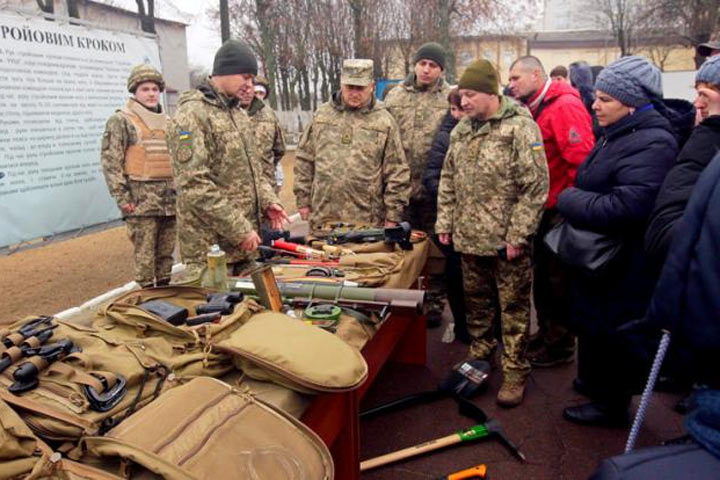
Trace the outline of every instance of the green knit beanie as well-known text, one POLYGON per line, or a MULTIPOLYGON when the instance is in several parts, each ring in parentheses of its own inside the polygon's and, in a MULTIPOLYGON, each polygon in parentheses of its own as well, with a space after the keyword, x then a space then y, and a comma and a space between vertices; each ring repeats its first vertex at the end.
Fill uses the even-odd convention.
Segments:
POLYGON ((445 71, 445 57, 446 53, 444 47, 438 43, 434 42, 429 42, 422 45, 417 51, 413 62, 416 63, 423 59, 431 60, 440 66, 445 71))
POLYGON ((236 40, 228 40, 219 48, 215 56, 212 74, 214 76, 241 74, 248 74, 257 75, 258 70, 258 66, 256 58, 252 50, 247 43, 236 40))
POLYGON ((468 89, 494 95, 499 95, 498 84, 499 84, 497 72, 490 61, 484 59, 476 61, 466 68, 460 79, 458 86, 459 89, 468 89))

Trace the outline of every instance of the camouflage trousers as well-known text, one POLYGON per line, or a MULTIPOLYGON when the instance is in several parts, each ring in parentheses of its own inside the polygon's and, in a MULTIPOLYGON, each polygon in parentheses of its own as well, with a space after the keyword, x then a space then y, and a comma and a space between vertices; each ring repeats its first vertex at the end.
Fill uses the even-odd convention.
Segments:
POLYGON ((525 355, 530 324, 531 265, 529 256, 525 254, 511 261, 501 260, 497 257, 462 254, 463 283, 466 297, 467 319, 467 328, 472 340, 469 353, 473 358, 487 359, 493 354, 498 342, 494 337, 494 323, 496 318, 500 319, 503 346, 502 361, 502 368, 506 381, 523 381, 530 374, 530 365, 525 355))
POLYGON ((169 282, 173 263, 173 253, 176 241, 176 216, 132 216, 125 219, 129 237, 134 247, 134 280, 143 287, 153 286, 155 281, 159 283, 169 282))

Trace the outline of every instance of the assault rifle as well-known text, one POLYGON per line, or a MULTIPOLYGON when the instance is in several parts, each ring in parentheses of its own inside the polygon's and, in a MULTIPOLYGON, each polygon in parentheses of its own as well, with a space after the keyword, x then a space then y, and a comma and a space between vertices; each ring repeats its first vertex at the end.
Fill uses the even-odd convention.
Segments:
POLYGON ((408 222, 401 222, 398 226, 392 227, 350 230, 344 230, 333 229, 327 237, 326 242, 331 245, 337 244, 354 243, 368 243, 382 241, 388 244, 398 244, 403 250, 412 250, 413 247, 410 241, 411 227, 408 222))

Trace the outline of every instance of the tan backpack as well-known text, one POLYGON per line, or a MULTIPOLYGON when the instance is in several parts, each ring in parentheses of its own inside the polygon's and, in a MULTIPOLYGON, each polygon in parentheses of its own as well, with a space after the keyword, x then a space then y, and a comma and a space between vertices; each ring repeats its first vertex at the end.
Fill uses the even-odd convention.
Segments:
POLYGON ((83 439, 80 450, 85 461, 108 468, 114 464, 129 478, 145 478, 148 471, 168 480, 188 480, 209 478, 238 479, 295 479, 322 480, 335 478, 331 454, 319 437, 307 427, 285 413, 215 379, 200 377, 168 391, 162 397, 132 416, 102 437, 90 437, 83 439))

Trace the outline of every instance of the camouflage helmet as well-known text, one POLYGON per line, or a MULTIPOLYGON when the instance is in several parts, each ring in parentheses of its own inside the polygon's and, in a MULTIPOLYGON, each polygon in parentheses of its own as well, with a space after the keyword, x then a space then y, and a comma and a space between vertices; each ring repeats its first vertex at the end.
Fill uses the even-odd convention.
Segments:
POLYGON ((132 68, 131 72, 128 78, 127 85, 129 92, 134 93, 139 84, 144 82, 151 81, 157 84, 161 92, 165 90, 165 83, 161 73, 151 65, 147 64, 139 64, 132 68))

